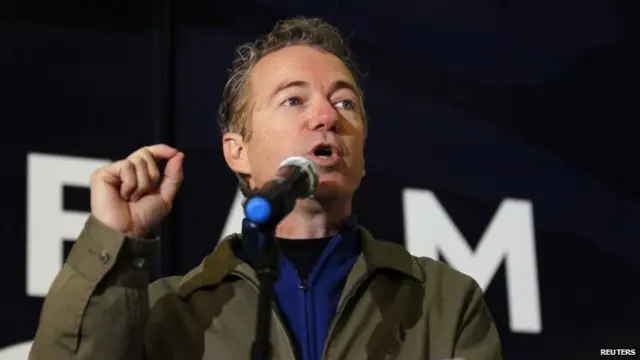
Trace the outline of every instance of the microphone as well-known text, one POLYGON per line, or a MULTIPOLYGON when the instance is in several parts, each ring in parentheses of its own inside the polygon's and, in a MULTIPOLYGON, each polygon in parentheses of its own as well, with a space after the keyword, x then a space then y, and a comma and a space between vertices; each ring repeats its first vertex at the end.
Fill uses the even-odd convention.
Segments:
POLYGON ((251 194, 248 198, 244 205, 244 210, 246 218, 253 223, 260 225, 268 224, 274 226, 293 210, 295 202, 298 198, 304 198, 310 196, 315 190, 317 186, 319 177, 316 165, 310 160, 306 158, 298 156, 294 156, 286 159, 279 165, 274 178, 269 181, 261 188, 251 194))

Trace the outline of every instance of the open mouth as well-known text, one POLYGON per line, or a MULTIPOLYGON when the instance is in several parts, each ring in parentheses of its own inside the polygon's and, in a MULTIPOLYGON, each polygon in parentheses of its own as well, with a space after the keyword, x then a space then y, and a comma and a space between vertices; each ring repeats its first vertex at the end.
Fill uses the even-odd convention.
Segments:
POLYGON ((329 159, 333 157, 335 155, 337 155, 337 151, 330 145, 319 145, 314 149, 313 154, 317 157, 325 159, 329 159))

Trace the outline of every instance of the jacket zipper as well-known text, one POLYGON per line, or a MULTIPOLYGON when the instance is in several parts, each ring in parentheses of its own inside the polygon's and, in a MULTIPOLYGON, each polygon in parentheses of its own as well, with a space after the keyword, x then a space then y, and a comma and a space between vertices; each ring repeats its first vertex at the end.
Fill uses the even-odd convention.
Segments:
MULTIPOLYGON (((289 350, 292 358, 296 359, 293 343, 287 331, 284 327, 284 322, 280 313, 278 309, 272 303, 272 314, 275 316, 278 327, 283 334, 286 339, 289 346, 289 350)), ((248 282, 256 291, 259 295, 259 284, 252 279, 248 276, 240 272, 236 271, 231 271, 230 274, 237 276, 248 282)))
POLYGON ((312 333, 313 329, 311 317, 311 313, 308 302, 309 292, 309 285, 307 279, 300 277, 300 283, 297 288, 300 290, 303 304, 303 314, 301 314, 302 318, 304 319, 305 337, 306 346, 303 347, 306 351, 306 355, 305 358, 310 359, 310 360, 314 358, 315 351, 314 347, 315 339, 312 333))
POLYGON ((357 290, 370 278, 373 272, 369 272, 360 278, 354 285, 346 297, 333 319, 330 325, 324 347, 323 348, 321 360, 325 360, 327 355, 327 349, 329 344, 332 339, 335 328, 337 322, 342 316, 345 308, 355 295, 357 290))

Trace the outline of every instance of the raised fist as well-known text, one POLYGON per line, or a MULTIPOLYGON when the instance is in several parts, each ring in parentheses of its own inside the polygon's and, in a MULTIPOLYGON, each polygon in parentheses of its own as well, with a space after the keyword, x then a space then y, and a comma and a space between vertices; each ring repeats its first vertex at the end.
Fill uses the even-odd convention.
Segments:
POLYGON ((95 218, 111 228, 129 236, 140 237, 145 235, 150 228, 156 225, 170 212, 175 198, 183 179, 183 164, 184 154, 173 148, 163 144, 159 144, 141 148, 126 158, 99 169, 92 174, 90 187, 91 191, 91 213, 95 218), (163 174, 160 174, 157 164, 158 160, 168 160, 163 174))

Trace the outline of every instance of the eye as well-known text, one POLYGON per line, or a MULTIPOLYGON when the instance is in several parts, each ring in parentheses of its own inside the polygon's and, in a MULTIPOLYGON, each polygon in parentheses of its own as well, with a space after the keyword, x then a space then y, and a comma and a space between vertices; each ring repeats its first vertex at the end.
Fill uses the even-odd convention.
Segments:
POLYGON ((297 106, 302 104, 303 102, 303 100, 299 97, 290 97, 283 101, 282 105, 289 106, 297 106))
POLYGON ((337 102, 336 105, 339 108, 347 110, 355 110, 356 108, 356 106, 354 102, 350 100, 344 100, 337 102))

